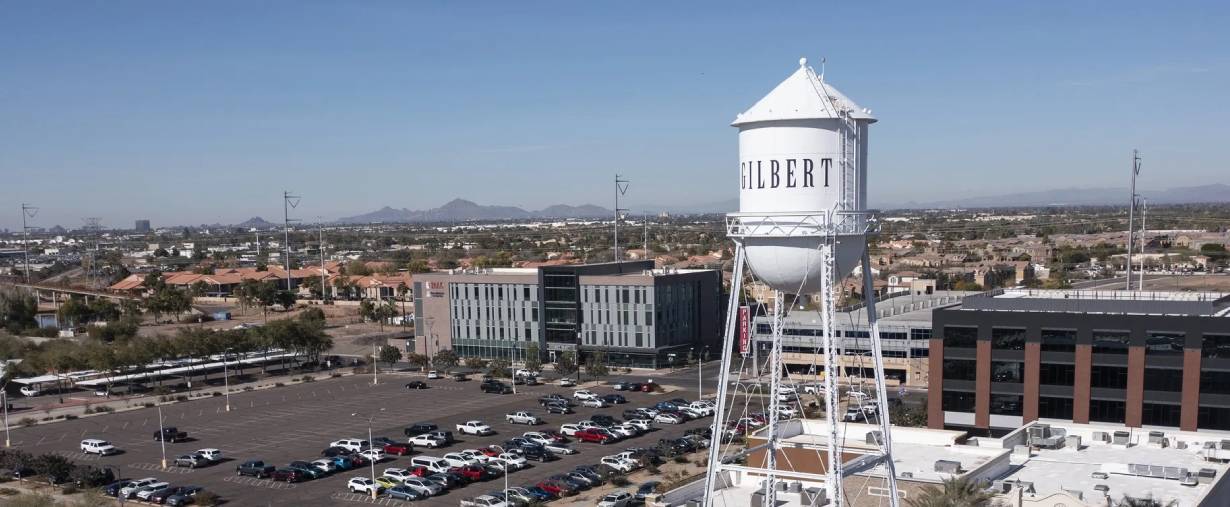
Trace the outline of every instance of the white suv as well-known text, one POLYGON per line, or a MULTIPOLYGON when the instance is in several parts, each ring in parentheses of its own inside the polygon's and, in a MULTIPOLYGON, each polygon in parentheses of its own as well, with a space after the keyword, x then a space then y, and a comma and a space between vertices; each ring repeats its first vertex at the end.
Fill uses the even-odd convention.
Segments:
POLYGON ((573 399, 586 400, 597 399, 597 395, 587 390, 578 390, 573 393, 573 399))
POLYGON ((359 492, 370 494, 374 491, 378 494, 384 490, 384 488, 370 479, 365 477, 354 477, 349 480, 347 484, 348 490, 353 493, 361 493, 359 492))
POLYGON ((364 440, 351 438, 352 439, 343 439, 330 443, 330 447, 340 447, 356 453, 360 452, 370 446, 368 442, 364 440))
POLYGON ((118 453, 120 451, 108 441, 97 439, 86 439, 81 441, 80 447, 81 452, 85 454, 97 454, 101 456, 104 456, 118 453))

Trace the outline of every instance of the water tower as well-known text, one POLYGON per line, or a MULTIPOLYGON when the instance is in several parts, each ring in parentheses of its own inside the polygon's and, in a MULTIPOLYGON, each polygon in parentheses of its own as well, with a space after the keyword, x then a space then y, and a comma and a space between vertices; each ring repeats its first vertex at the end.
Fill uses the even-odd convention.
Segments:
MULTIPOLYGON (((768 414, 779 414, 782 371, 782 320, 798 295, 818 294, 823 336, 815 339, 824 352, 824 392, 838 394, 839 367, 836 363, 839 344, 832 338, 835 313, 834 286, 861 262, 864 274, 871 273, 866 247, 868 235, 874 233, 867 209, 867 129, 877 119, 832 86, 801 59, 795 72, 731 123, 739 129, 739 159, 740 211, 727 216, 727 234, 737 243, 723 362, 730 365, 745 265, 753 279, 771 288, 775 294, 771 317, 773 341, 763 371, 753 359, 752 373, 745 378, 741 367, 733 384, 768 385, 768 414)), ((839 396, 824 396, 828 433, 824 481, 827 497, 839 506, 852 496, 842 490, 842 477, 883 466, 888 505, 896 507, 897 500, 879 335, 870 275, 864 277, 871 350, 869 367, 875 371, 875 395, 882 435, 887 435, 855 470, 843 470, 842 458, 851 450, 843 450, 838 418, 839 396)), ((780 475, 788 475, 777 464, 777 452, 764 452, 764 462, 738 467, 723 464, 721 445, 714 445, 710 452, 710 468, 705 481, 706 505, 724 505, 714 501, 716 489, 721 489, 724 471, 747 472, 754 470, 764 478, 764 505, 774 505, 780 475)), ((726 419, 736 420, 739 416, 728 412, 728 390, 732 382, 730 368, 724 368, 721 375, 715 431, 724 430, 726 419)), ((769 416, 765 447, 776 449, 783 435, 779 418, 769 416)))

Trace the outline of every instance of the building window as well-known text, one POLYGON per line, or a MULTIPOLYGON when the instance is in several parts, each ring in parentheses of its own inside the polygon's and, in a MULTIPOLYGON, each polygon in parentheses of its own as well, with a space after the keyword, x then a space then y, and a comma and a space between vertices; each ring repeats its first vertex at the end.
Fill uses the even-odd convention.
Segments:
POLYGON ((1025 330, 1017 328, 992 328, 992 349, 997 350, 1024 350, 1025 346, 1025 330))
POLYGON ((1183 386, 1183 371, 1178 369, 1146 368, 1144 378, 1144 390, 1151 391, 1182 392, 1183 386))
POLYGON ((1089 411, 1089 417, 1090 421, 1100 422, 1125 423, 1125 401, 1092 399, 1094 400, 1090 400, 1089 411))
POLYGON ((948 359, 944 359, 944 365, 943 378, 953 380, 976 381, 976 361, 972 360, 948 359))
POLYGON ((1182 354, 1185 346, 1186 338, 1185 333, 1158 331, 1149 331, 1145 347, 1146 355, 1177 355, 1182 354))
POLYGON ((910 329, 910 338, 917 340, 926 340, 932 338, 932 330, 923 328, 921 329, 910 329))
POLYGON ((998 415, 1021 416, 1023 407, 1023 395, 1013 394, 991 394, 990 401, 989 413, 998 415))
POLYGON ((1093 335, 1092 352, 1098 354, 1127 354, 1130 341, 1130 336, 1128 332, 1124 331, 1114 331, 1094 330, 1093 335))
POLYGON ((910 357, 915 358, 924 358, 929 357, 929 348, 910 348, 910 357))
POLYGON ((1197 414, 1197 429, 1226 430, 1230 430, 1230 408, 1217 407, 1199 406, 1197 414))
POLYGON ((1216 371, 1209 371, 1205 370, 1200 372, 1200 392, 1211 394, 1230 394, 1230 372, 1216 371))
POLYGON ((1207 334, 1202 337, 1202 358, 1230 359, 1230 335, 1221 335, 1207 334))
POLYGON ((1023 379, 1023 363, 1011 361, 991 361, 991 378, 993 382, 1012 383, 1021 383, 1023 379))
POLYGON ((1126 389, 1128 374, 1127 367, 1103 366, 1095 365, 1091 367, 1091 374, 1090 383, 1091 387, 1103 388, 1126 389))
POLYGON ((1043 363, 1039 365, 1039 383, 1045 385, 1074 386, 1074 365, 1069 364, 1043 363))
POLYGON ((956 412, 975 412, 975 392, 945 390, 942 394, 942 410, 956 412))
POLYGON ((1041 344, 1040 349, 1044 352, 1066 352, 1070 353, 1075 351, 1076 337, 1076 330, 1041 329, 1041 344))
POLYGON ((1181 406, 1179 405, 1155 403, 1143 403, 1142 408, 1142 417, 1141 421, 1142 425, 1167 426, 1176 427, 1180 426, 1181 406))
POLYGON ((944 326, 944 335, 943 339, 946 347, 959 348, 976 348, 978 331, 976 327, 958 326, 944 326))
POLYGON ((1048 397, 1039 397, 1038 406, 1038 418, 1061 419, 1072 419, 1073 413, 1073 400, 1070 398, 1048 397))

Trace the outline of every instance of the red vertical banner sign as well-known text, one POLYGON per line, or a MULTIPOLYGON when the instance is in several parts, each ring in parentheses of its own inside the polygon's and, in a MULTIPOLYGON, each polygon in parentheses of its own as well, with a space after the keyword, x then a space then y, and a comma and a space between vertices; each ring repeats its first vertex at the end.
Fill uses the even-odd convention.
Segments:
POLYGON ((741 306, 739 309, 739 341, 741 354, 746 355, 749 353, 749 306, 741 306))

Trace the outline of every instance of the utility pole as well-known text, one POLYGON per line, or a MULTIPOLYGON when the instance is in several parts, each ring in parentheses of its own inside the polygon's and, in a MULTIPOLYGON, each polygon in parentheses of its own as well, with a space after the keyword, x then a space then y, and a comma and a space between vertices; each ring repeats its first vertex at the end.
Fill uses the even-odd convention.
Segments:
POLYGON ((629 180, 623 180, 621 175, 616 174, 615 179, 615 208, 614 213, 615 217, 614 230, 614 256, 615 262, 621 263, 622 259, 620 255, 619 248, 618 232, 620 219, 622 210, 619 206, 619 197, 627 192, 629 180))
POLYGON ((291 255, 289 239, 289 229, 291 221, 298 221, 289 218, 289 209, 296 208, 299 203, 300 196, 293 195, 288 191, 283 191, 284 209, 284 233, 285 251, 286 257, 283 263, 286 273, 287 290, 288 292, 292 289, 291 285, 292 281, 291 270, 291 255))
POLYGON ((319 249, 320 250, 321 288, 321 297, 322 305, 325 301, 327 292, 327 273, 325 267, 325 261, 323 237, 323 218, 318 216, 319 249))
POLYGON ((648 248, 648 218, 647 214, 643 214, 643 224, 644 228, 643 239, 643 243, 644 259, 648 259, 650 256, 648 248))
POLYGON ((1129 215, 1126 262, 1125 290, 1131 290, 1132 286, 1131 282, 1132 266, 1133 241, 1134 231, 1134 212, 1137 198, 1136 189, 1136 178, 1140 171, 1141 159, 1137 150, 1133 150, 1133 156, 1131 180, 1131 194, 1129 211, 1129 215))
POLYGON ((23 242, 23 252, 25 268, 25 281, 27 285, 30 284, 30 265, 28 248, 29 240, 29 228, 27 224, 27 217, 32 218, 37 214, 39 208, 24 203, 21 204, 22 224, 24 237, 23 242))
POLYGON ((1140 273, 1138 277, 1138 289, 1143 291, 1144 283, 1144 276, 1145 272, 1144 265, 1144 258, 1145 248, 1147 244, 1146 234, 1147 232, 1146 224, 1147 216, 1147 199, 1142 197, 1141 199, 1142 209, 1142 219, 1140 245, 1140 252, 1142 256, 1140 267, 1140 273))

